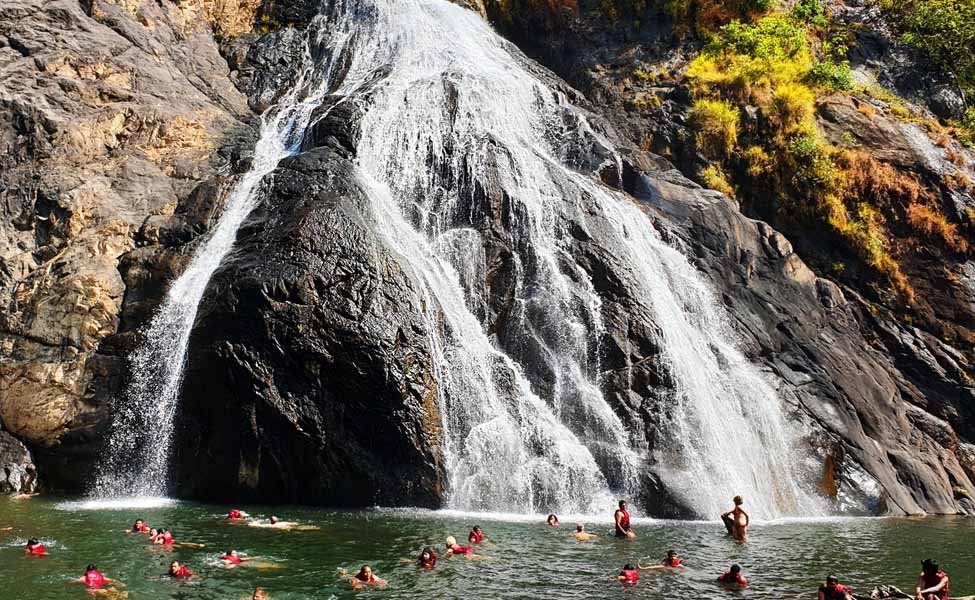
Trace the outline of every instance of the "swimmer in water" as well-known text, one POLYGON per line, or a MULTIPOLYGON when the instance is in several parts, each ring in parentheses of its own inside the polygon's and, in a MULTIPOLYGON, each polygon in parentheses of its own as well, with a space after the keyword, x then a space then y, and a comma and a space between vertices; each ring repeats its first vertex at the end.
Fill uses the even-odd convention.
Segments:
POLYGON ((639 574, 637 569, 631 564, 626 564, 615 578, 623 584, 634 585, 638 583, 639 579, 639 574))
POLYGON ((591 534, 585 531, 585 526, 581 523, 577 523, 576 530, 574 536, 577 541, 581 542, 585 542, 595 540, 598 536, 594 534, 591 534))
POLYGON ((435 568, 437 560, 437 554, 431 547, 424 547, 417 561, 417 566, 422 568, 431 570, 435 568))
POLYGON ((25 551, 25 555, 38 556, 47 556, 48 554, 44 545, 35 538, 30 538, 27 543, 25 551))
POLYGON ((137 519, 134 523, 132 527, 129 531, 129 533, 147 534, 150 533, 150 530, 143 519, 137 519))
POLYGON ((249 514, 240 510, 236 508, 232 508, 228 513, 226 517, 227 520, 241 520, 245 518, 250 516, 249 514))
POLYGON ((150 539, 154 545, 160 545, 166 548, 176 548, 199 549, 204 548, 205 544, 185 542, 176 542, 172 532, 167 528, 162 528, 160 532, 154 537, 150 534, 150 539))
POLYGON ((481 543, 485 541, 485 537, 483 532, 479 525, 472 526, 472 528, 468 536, 468 542, 471 544, 477 544, 481 543))
POLYGON ((380 588, 385 588, 388 584, 386 581, 376 576, 368 565, 363 565, 358 573, 352 577, 344 576, 354 590, 358 590, 365 586, 380 588))
POLYGON ((630 520, 630 516, 627 509, 627 503, 621 499, 618 505, 618 509, 614 512, 615 536, 621 539, 632 539, 636 538, 635 532, 631 529, 630 520))
POLYGON ((747 580, 741 574, 741 567, 737 564, 733 564, 727 572, 717 578, 717 581, 722 584, 728 586, 743 587, 748 584, 747 580))
POLYGON ((252 596, 251 595, 251 600, 269 600, 269 597, 265 589, 260 587, 256 588, 252 596))
POLYGON ((71 581, 84 584, 87 589, 99 589, 110 584, 119 584, 116 580, 105 577, 97 568, 94 564, 89 564, 86 568, 84 576, 71 581))
POLYGON ((302 525, 296 522, 284 521, 280 520, 277 516, 272 515, 267 522, 255 521, 251 521, 247 524, 252 527, 265 528, 269 528, 292 531, 316 531, 320 529, 319 527, 310 525, 302 525))
POLYGON ((852 591, 849 587, 840 585, 836 576, 832 575, 828 575, 824 584, 819 587, 818 592, 818 600, 853 600, 852 591))
POLYGON ((638 562, 638 568, 641 570, 670 570, 683 568, 683 559, 677 555, 676 551, 672 550, 669 550, 666 557, 659 564, 655 565, 644 566, 638 562))
POLYGON ((446 539, 446 549, 444 553, 444 557, 455 556, 463 556, 466 558, 476 560, 493 560, 491 557, 475 554, 473 546, 464 546, 457 544, 456 538, 452 536, 448 536, 446 539))
POLYGON ((192 579, 196 578, 193 572, 188 569, 185 565, 180 563, 177 561, 173 561, 170 566, 169 570, 166 575, 171 578, 186 579, 192 579))
POLYGON ((242 557, 238 554, 237 550, 232 549, 227 551, 224 555, 220 557, 220 560, 227 565, 232 566, 243 563, 248 561, 253 560, 252 558, 242 557))
POLYGON ((548 514, 546 521, 547 525, 552 526, 550 527, 555 527, 559 526, 559 522, 558 517, 554 514, 548 514))
POLYGON ((736 496, 733 498, 734 508, 720 516, 734 539, 740 541, 747 541, 747 529, 750 522, 750 516, 742 509, 743 500, 741 496, 736 496))

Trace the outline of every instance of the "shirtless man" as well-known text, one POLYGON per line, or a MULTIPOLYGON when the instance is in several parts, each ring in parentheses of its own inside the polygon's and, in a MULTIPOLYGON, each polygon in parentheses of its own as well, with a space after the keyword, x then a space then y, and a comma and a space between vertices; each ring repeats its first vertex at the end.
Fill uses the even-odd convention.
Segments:
POLYGON ((598 536, 594 534, 591 534, 585 531, 585 527, 583 523, 578 523, 576 527, 576 531, 574 535, 575 539, 580 542, 583 542, 595 540, 598 536))

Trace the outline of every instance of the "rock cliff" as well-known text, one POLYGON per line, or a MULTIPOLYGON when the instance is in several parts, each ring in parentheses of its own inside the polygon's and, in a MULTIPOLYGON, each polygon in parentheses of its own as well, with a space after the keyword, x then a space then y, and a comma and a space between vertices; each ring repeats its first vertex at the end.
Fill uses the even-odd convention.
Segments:
MULTIPOLYGON (((238 174, 247 168, 257 113, 273 103, 297 75, 312 3, 12 0, 0 10, 0 194, 0 418, 4 429, 31 448, 43 483, 53 489, 80 490, 79 467, 92 464, 125 381, 127 353, 139 342, 140 329, 215 218, 238 174)), ((706 275, 732 317, 746 355, 774 378, 792 416, 807 426, 817 483, 842 511, 898 514, 975 512, 969 493, 975 479, 975 394, 971 350, 975 326, 975 268, 965 255, 934 249, 916 252, 905 263, 918 298, 911 310, 868 278, 831 270, 837 252, 816 231, 776 230, 754 200, 762 191, 745 189, 736 202, 693 183, 705 158, 697 153, 688 121, 690 95, 679 74, 700 47, 679 38, 669 17, 651 6, 637 28, 614 24, 586 2, 554 12, 501 13, 502 2, 473 3, 546 69, 534 67, 555 88, 565 93, 622 153, 617 165, 595 144, 572 148, 578 169, 629 195, 706 275), (632 77, 633 70, 662 66, 676 74, 651 82, 632 77), (662 97, 651 111, 639 98, 662 97)), ((340 111, 316 123, 298 155, 281 163, 240 235, 236 251, 212 279, 193 332, 176 443, 176 489, 187 496, 352 505, 374 504, 438 506, 444 495, 435 379, 418 283, 379 239, 352 174, 357 113, 340 111)), ((575 239, 570 250, 603 299, 602 393, 652 457, 671 380, 660 360, 660 336, 651 310, 642 303, 605 227, 582 209, 564 218, 575 239)), ((486 240, 488 303, 477 315, 498 345, 524 365, 533 386, 545 398, 552 366, 534 352, 511 321, 513 269, 519 258, 519 233, 499 190, 478 189, 461 217, 486 240)), ((958 169, 947 152, 918 125, 896 119, 888 110, 860 110, 860 99, 837 95, 819 100, 816 119, 825 135, 938 185, 958 169)), ((689 511, 661 487, 649 461, 641 504, 652 514, 684 516, 689 511)), ((913 86, 902 76, 888 84, 905 94, 939 99, 931 110, 951 109, 942 81, 913 86)), ((875 37, 858 45, 865 74, 877 73, 889 53, 875 37)), ((972 203, 967 191, 947 186, 939 190, 960 221, 972 203)))

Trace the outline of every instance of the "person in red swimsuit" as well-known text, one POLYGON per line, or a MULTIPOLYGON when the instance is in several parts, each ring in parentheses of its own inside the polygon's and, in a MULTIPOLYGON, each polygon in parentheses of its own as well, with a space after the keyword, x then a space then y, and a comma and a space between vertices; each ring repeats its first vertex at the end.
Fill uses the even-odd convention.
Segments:
POLYGON ((242 511, 236 508, 234 508, 229 511, 227 516, 227 520, 241 520, 245 518, 250 516, 249 514, 242 511))
POLYGON ((446 540, 446 547, 445 556, 456 555, 473 555, 474 551, 473 547, 459 545, 453 536, 449 536, 446 540))
POLYGON ((36 538, 32 538, 28 540, 25 551, 25 555, 40 556, 47 556, 48 554, 46 551, 45 546, 41 543, 36 538))
POLYGON ((86 568, 84 576, 83 576, 73 581, 84 584, 88 589, 98 589, 113 583, 118 583, 116 580, 108 578, 98 571, 96 566, 90 563, 86 568))
POLYGON ((485 537, 483 532, 479 525, 474 525, 468 536, 468 542, 472 544, 476 544, 484 542, 485 537))
POLYGON ((950 584, 948 575, 943 571, 940 570, 938 563, 931 559, 926 559, 922 561, 922 571, 919 577, 916 589, 916 600, 948 600, 950 591, 950 584))
POLYGON ((243 563, 255 559, 248 557, 244 557, 240 556, 237 550, 230 549, 219 559, 225 564, 231 566, 243 563))
POLYGON ((130 532, 131 533, 146 534, 150 532, 150 530, 143 519, 137 519, 134 524, 130 532))
POLYGON ((177 561, 173 561, 167 574, 169 577, 185 579, 193 578, 194 576, 193 572, 188 569, 184 564, 181 564, 177 561))
POLYGON ((635 532, 631 529, 630 520, 630 516, 627 509, 627 504, 624 500, 619 500, 618 509, 614 512, 615 532, 616 538, 627 539, 632 539, 636 537, 635 532))
POLYGON ((637 569, 630 564, 626 564, 615 578, 622 583, 632 585, 638 583, 639 579, 639 574, 637 569))
POLYGON ((734 564, 730 567, 729 571, 718 577, 717 581, 725 585, 742 586, 746 586, 748 583, 746 579, 741 574, 741 566, 734 564))
POLYGON ((358 573, 349 579, 350 584, 352 585, 353 589, 358 589, 365 585, 376 587, 384 587, 388 584, 386 581, 376 576, 368 565, 363 565, 358 573))
POLYGON ((437 554, 431 547, 425 547, 422 551, 417 561, 417 566, 426 569, 434 569, 437 561, 437 554))
POLYGON ((669 550, 666 557, 657 565, 644 566, 638 562, 638 570, 667 570, 683 568, 683 559, 673 550, 669 550))
POLYGON ((818 600, 853 600, 852 589, 846 586, 840 585, 836 576, 832 575, 828 575, 824 584, 819 587, 818 594, 818 600))

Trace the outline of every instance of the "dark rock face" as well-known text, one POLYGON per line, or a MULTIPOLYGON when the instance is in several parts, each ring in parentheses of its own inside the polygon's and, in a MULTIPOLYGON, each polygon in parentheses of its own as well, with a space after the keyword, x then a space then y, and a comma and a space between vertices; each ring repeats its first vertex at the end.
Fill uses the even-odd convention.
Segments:
POLYGON ((436 506, 440 505, 439 413, 422 303, 413 278, 378 241, 369 218, 368 199, 357 185, 350 162, 332 148, 322 147, 283 162, 271 177, 263 205, 253 213, 239 235, 237 249, 212 280, 194 330, 176 444, 180 492, 192 497, 321 503, 346 507, 366 504, 436 506))

